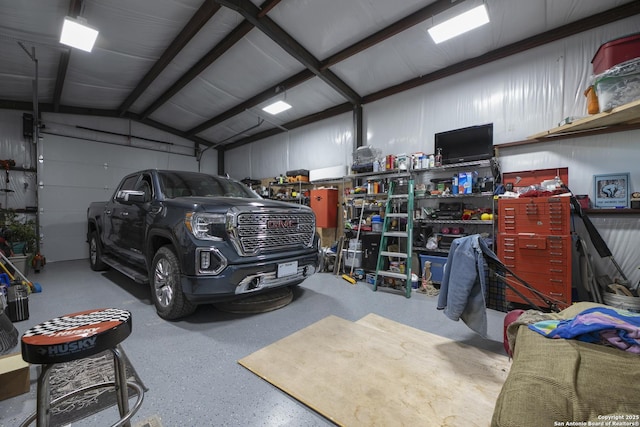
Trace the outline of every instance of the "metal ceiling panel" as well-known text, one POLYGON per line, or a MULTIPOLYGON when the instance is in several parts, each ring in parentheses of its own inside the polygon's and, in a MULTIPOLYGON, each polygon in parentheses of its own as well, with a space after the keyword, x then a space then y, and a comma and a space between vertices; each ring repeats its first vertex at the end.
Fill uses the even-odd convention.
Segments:
POLYGON ((301 64, 290 56, 274 42, 258 30, 254 29, 244 38, 240 41, 201 75, 201 79, 219 87, 225 92, 231 94, 240 100, 253 95, 261 90, 278 82, 285 76, 293 75, 305 68, 301 64))
POLYGON ((135 112, 140 113, 167 90, 228 34, 234 28, 242 21, 240 15, 226 8, 221 8, 203 27, 177 55, 152 83, 149 87, 137 100, 130 109, 135 112))
POLYGON ((292 121, 316 112, 321 111, 344 102, 343 97, 335 91, 327 86, 320 78, 316 77, 285 92, 280 96, 276 96, 271 100, 262 103, 256 106, 256 110, 259 111, 264 107, 280 99, 284 99, 293 107, 277 115, 276 119, 284 123, 292 121))
POLYGON ((364 38, 372 33, 433 2, 422 0, 396 0, 392 1, 384 0, 332 0, 312 1, 308 0, 286 2, 275 8, 268 15, 299 42, 317 58, 322 60, 335 53, 364 38))
POLYGON ((41 102, 51 102, 54 90, 57 67, 60 55, 60 51, 38 44, 22 42, 26 51, 19 45, 17 40, 0 39, 0 98, 29 102, 33 101, 33 81, 35 77, 35 64, 30 57, 35 47, 35 57, 38 61, 38 97, 41 102))
POLYGON ((265 119, 263 114, 258 114, 257 110, 251 110, 237 115, 221 124, 202 132, 199 136, 216 143, 224 145, 232 143, 239 139, 250 136, 263 131, 275 128, 279 122, 270 118, 265 119))
MULTIPOLYGON (((545 4, 547 29, 557 28, 569 22, 575 21, 624 4, 633 2, 635 0, 609 0, 605 1, 597 0, 570 0, 558 1, 546 0, 545 4)), ((527 15, 520 15, 516 21, 521 24, 527 15)))
MULTIPOLYGON (((175 103, 173 99, 163 105, 161 109, 153 113, 150 117, 154 121, 165 124, 179 130, 185 130, 207 119, 204 115, 198 113, 198 111, 187 103, 175 103)), ((182 97, 182 94, 178 94, 176 98, 182 97)))
MULTIPOLYGON (((288 55, 276 44, 258 30, 254 29, 210 66, 196 79, 187 85, 182 91, 172 98, 172 102, 187 110, 193 111, 209 118, 214 116, 239 103, 244 99, 278 82, 283 75, 287 76, 295 74, 304 67, 288 55)), ((185 130, 193 126, 184 126, 181 116, 170 116, 168 124, 175 127, 185 130)), ((164 106, 158 110, 164 110, 164 106)))
POLYGON ((153 9, 144 4, 123 0, 116 0, 107 2, 86 1, 83 13, 89 24, 101 31, 91 54, 73 49, 62 94, 62 104, 95 108, 116 109, 136 85, 140 79, 161 55, 165 48, 179 32, 201 3, 197 0, 191 0, 180 2, 165 0, 155 2, 153 9), (88 91, 93 95, 88 100, 85 95, 88 91))
MULTIPOLYGON (((523 0, 492 0, 486 2, 491 20, 489 24, 437 45, 432 40, 427 31, 433 23, 429 21, 415 26, 356 55, 332 67, 333 71, 363 96, 376 91, 383 87, 388 87, 420 76, 429 74, 443 68, 486 53, 498 48, 527 38, 550 29, 548 4, 557 2, 547 2, 523 0)), ((614 5, 596 0, 579 1, 591 6, 577 12, 575 4, 563 7, 553 6, 558 14, 571 15, 573 20, 594 14, 608 9, 614 5)), ((434 17, 436 23, 460 10, 468 7, 464 3, 442 14, 444 18, 434 17)), ((566 22, 555 18, 552 23, 566 22)), ((618 5, 629 1, 618 1, 618 5)))
POLYGON ((342 103, 343 99, 339 94, 330 88, 320 79, 316 77, 292 89, 275 96, 271 100, 261 103, 242 114, 236 116, 197 135, 217 143, 224 140, 230 143, 238 138, 228 139, 241 132, 247 137, 277 126, 284 126, 288 123, 342 103), (275 116, 261 110, 262 108, 278 100, 283 100, 292 105, 292 108, 275 116), (261 117, 265 121, 259 127, 255 126, 261 117))
POLYGON ((38 89, 39 99, 44 102, 49 102, 53 94, 57 67, 60 54, 65 49, 58 43, 62 20, 68 10, 68 2, 63 0, 43 2, 38 9, 42 13, 34 14, 33 8, 24 6, 12 0, 0 0, 0 98, 29 102, 33 101, 33 90, 32 81, 35 77, 35 63, 30 57, 35 52, 35 57, 38 61, 38 89))
POLYGON ((101 1, 95 0, 85 1, 85 7, 84 14, 89 24, 100 31, 95 47, 104 50, 113 51, 132 58, 157 59, 199 7, 202 0, 155 0, 152 4, 142 1, 118 0, 101 1))

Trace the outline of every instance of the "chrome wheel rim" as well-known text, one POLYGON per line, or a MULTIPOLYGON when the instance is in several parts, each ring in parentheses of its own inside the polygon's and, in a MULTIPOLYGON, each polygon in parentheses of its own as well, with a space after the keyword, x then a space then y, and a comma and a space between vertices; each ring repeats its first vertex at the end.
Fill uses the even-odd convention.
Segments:
POLYGON ((173 271, 167 259, 163 258, 156 263, 154 274, 154 288, 157 302, 163 307, 167 307, 173 299, 174 294, 173 285, 173 271))

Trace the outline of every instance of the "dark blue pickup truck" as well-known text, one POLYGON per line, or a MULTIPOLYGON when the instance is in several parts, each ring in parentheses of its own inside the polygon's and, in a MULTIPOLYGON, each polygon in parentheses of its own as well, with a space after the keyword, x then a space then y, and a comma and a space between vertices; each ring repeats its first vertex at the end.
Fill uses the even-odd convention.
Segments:
POLYGON ((213 303, 242 298, 273 288, 297 285, 318 270, 320 260, 319 239, 315 229, 315 214, 306 206, 264 199, 242 183, 228 178, 193 172, 161 170, 145 170, 125 176, 109 201, 91 203, 88 209, 87 241, 91 268, 97 271, 112 267, 138 282, 150 285, 152 298, 159 316, 165 319, 176 319, 191 314, 198 304, 213 303))

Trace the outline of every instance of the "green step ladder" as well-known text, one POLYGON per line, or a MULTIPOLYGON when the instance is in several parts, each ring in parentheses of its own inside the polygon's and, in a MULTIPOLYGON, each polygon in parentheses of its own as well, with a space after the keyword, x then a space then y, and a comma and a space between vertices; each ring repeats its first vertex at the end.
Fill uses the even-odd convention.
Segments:
POLYGON ((395 194, 397 189, 398 184, 398 180, 392 180, 390 183, 386 205, 382 231, 380 242, 376 268, 376 274, 373 288, 376 292, 378 285, 379 276, 405 280, 405 291, 407 299, 411 297, 412 287, 412 257, 414 194, 414 179, 408 178, 407 194, 395 194), (405 273, 387 270, 384 270, 385 257, 393 257, 405 260, 405 273), (405 240, 406 252, 395 252, 386 250, 388 245, 387 240, 390 237, 398 238, 398 250, 402 247, 402 240, 405 240), (401 227, 402 219, 406 219, 406 227, 405 231, 401 231, 401 227), (402 204, 405 200, 407 205, 406 212, 401 212, 402 204), (397 230, 392 230, 393 219, 397 220, 397 230))

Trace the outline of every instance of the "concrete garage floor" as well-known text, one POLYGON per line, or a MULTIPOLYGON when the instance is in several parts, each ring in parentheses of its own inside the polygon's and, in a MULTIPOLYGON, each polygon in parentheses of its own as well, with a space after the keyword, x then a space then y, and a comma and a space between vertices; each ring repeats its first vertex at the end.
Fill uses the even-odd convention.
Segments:
MULTIPOLYGON (((317 273, 295 290, 293 302, 282 309, 260 314, 233 314, 220 311, 211 306, 200 306, 194 315, 176 322, 169 322, 159 318, 150 302, 148 287, 139 285, 115 271, 100 273, 91 271, 87 260, 48 263, 39 274, 31 272, 29 279, 42 285, 43 292, 29 296, 30 319, 15 324, 21 334, 35 324, 65 314, 93 308, 114 307, 132 311, 133 332, 123 343, 123 348, 145 385, 149 388, 141 408, 133 418, 133 426, 156 415, 164 427, 181 426, 326 426, 334 424, 239 365, 237 360, 329 315, 355 321, 371 312, 419 329, 502 354, 502 322, 505 314, 489 310, 489 339, 484 339, 466 327, 464 323, 451 321, 435 308, 437 298, 414 292, 409 300, 398 292, 382 289, 374 293, 371 286, 362 282, 352 285, 337 276, 327 273, 317 273)), ((31 366, 31 389, 29 393, 0 402, 0 427, 15 427, 35 409, 36 367, 31 366)), ((72 425, 80 426, 111 425, 116 418, 116 408, 111 408, 72 425)))

